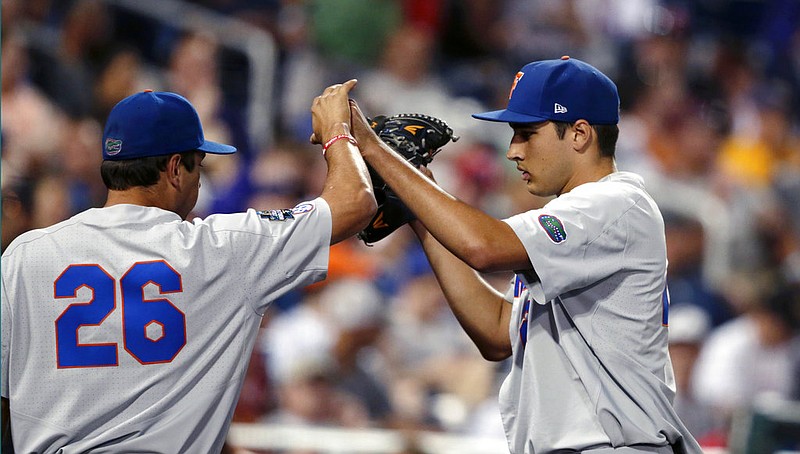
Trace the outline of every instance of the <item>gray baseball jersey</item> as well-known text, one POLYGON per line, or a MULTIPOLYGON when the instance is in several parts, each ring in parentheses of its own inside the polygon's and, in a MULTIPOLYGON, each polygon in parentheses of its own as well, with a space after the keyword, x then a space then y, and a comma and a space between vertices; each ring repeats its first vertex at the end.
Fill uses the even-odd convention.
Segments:
POLYGON ((663 219, 656 205, 645 190, 640 176, 618 171, 597 182, 582 185, 548 203, 543 209, 529 211, 506 219, 527 250, 534 270, 517 273, 505 298, 513 304, 510 327, 513 363, 499 395, 503 421, 511 452, 529 454, 639 445, 646 452, 660 452, 658 446, 676 446, 676 452, 702 452, 676 415, 671 404, 676 389, 667 344, 666 246, 663 219))
POLYGON ((126 452, 209 453, 221 451, 263 315, 270 302, 291 289, 321 280, 326 276, 332 223, 330 210, 325 200, 318 198, 286 210, 254 211, 183 221, 176 214, 158 208, 123 205, 88 210, 54 226, 22 234, 7 249, 2 258, 2 395, 11 401, 13 438, 18 452, 57 453, 115 453, 126 452))

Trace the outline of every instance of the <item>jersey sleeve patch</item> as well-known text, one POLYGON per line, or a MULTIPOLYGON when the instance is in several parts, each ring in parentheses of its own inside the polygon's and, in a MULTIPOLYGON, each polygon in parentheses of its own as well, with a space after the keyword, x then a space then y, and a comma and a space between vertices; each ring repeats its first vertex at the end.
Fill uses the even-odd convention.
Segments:
POLYGON ((278 210, 267 210, 257 211, 257 214, 263 219, 271 221, 283 221, 289 219, 294 219, 293 210, 289 209, 280 209, 278 210))
POLYGON ((314 204, 311 202, 303 202, 294 207, 291 211, 294 214, 302 214, 310 212, 314 210, 315 208, 314 204))
POLYGON ((538 217, 539 223, 552 241, 557 244, 564 242, 567 238, 567 234, 563 223, 556 217, 552 215, 543 214, 538 217))

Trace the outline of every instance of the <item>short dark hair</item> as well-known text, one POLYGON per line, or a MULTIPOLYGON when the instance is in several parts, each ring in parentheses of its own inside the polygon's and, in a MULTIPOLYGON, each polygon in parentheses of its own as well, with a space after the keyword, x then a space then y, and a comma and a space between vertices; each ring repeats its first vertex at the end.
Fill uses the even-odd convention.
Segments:
MULTIPOLYGON (((619 134, 619 130, 618 125, 614 124, 609 125, 591 125, 596 132, 598 137, 598 145, 600 150, 601 156, 610 157, 615 157, 615 149, 619 134)), ((559 139, 563 139, 568 128, 574 125, 574 122, 552 121, 556 129, 559 139)))
MULTIPOLYGON (((103 181, 107 188, 111 190, 126 190, 136 186, 148 187, 154 185, 158 182, 160 173, 166 170, 166 166, 172 154, 160 156, 146 157, 115 161, 104 160, 101 165, 100 170, 103 181)), ((198 150, 191 150, 186 152, 176 153, 182 156, 181 162, 188 172, 192 172, 197 164, 194 155, 198 150)))

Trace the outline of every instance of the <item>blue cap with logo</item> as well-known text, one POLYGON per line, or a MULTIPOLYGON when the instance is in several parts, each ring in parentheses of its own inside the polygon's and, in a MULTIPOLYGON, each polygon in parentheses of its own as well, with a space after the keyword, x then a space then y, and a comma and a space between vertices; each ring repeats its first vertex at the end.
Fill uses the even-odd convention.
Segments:
POLYGON ((146 90, 121 100, 111 111, 106 122, 103 137, 103 160, 125 160, 144 157, 168 155, 193 150, 198 150, 214 154, 230 154, 236 152, 236 147, 205 140, 200 120, 196 110, 187 99, 180 95, 168 92, 156 92, 146 90))
POLYGON ((547 120, 573 122, 583 118, 591 124, 617 124, 619 120, 619 96, 615 83, 596 68, 582 61, 565 56, 560 59, 538 61, 527 64, 517 73, 511 87, 507 109, 475 114, 474 118, 491 121, 514 123, 533 123, 547 120))

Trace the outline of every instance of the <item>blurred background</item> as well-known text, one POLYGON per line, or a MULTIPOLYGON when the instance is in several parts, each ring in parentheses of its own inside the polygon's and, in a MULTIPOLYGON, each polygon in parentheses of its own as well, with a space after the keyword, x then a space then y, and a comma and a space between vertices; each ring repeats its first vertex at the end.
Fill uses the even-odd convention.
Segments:
MULTIPOLYGON (((800 452, 800 23, 799 0, 2 0, 2 248, 25 230, 47 226, 106 201, 100 173, 102 122, 120 99, 147 88, 182 93, 196 106, 209 139, 236 145, 241 153, 216 159, 208 155, 196 215, 256 209, 289 208, 320 193, 326 167, 317 147, 309 146, 311 100, 328 85, 358 77, 353 95, 367 115, 419 112, 444 118, 462 139, 445 147, 430 168, 446 191, 500 219, 547 203, 528 194, 504 156, 511 134, 506 126, 472 120, 470 113, 505 107, 513 74, 527 62, 569 55, 593 64, 617 82, 622 100, 618 168, 643 174, 666 219, 671 299, 670 345, 679 391, 676 405, 687 426, 709 452, 800 452)), ((332 248, 329 280, 278 299, 269 310, 253 355, 226 449, 238 453, 507 453, 496 394, 509 364, 485 362, 453 318, 410 229, 404 228, 370 248, 353 238, 332 248)), ((504 289, 512 275, 485 276, 497 289, 504 289)))

